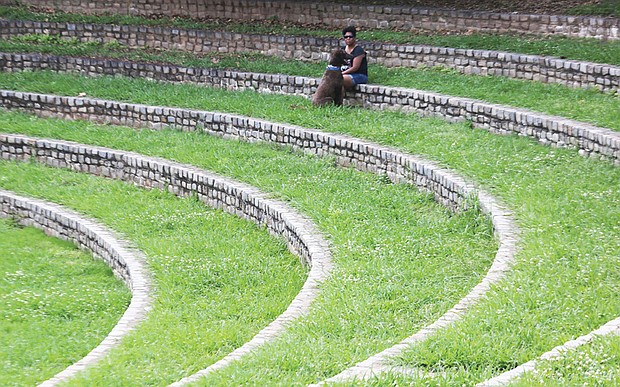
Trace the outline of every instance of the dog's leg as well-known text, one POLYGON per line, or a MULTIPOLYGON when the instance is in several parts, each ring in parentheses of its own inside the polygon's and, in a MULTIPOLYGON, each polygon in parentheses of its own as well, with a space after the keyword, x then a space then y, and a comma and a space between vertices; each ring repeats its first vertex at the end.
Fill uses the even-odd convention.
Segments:
POLYGON ((336 90, 335 94, 335 99, 334 101, 335 105, 340 106, 342 107, 345 94, 345 89, 343 85, 339 90, 336 90))

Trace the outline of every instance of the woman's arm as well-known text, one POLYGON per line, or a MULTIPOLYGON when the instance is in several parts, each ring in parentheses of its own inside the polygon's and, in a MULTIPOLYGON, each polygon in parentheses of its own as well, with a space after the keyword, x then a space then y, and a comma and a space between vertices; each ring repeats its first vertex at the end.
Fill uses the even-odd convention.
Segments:
POLYGON ((342 74, 347 74, 356 73, 359 69, 361 65, 362 61, 366 54, 364 53, 353 58, 351 67, 348 69, 342 72, 342 74))

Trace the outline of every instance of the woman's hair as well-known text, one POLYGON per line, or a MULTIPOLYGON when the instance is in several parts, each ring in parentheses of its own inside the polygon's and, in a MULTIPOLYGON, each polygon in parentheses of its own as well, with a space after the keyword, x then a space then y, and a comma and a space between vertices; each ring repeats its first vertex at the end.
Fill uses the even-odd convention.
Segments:
POLYGON ((347 26, 342 30, 342 34, 343 36, 348 32, 350 32, 355 38, 356 34, 356 28, 353 26, 347 26))

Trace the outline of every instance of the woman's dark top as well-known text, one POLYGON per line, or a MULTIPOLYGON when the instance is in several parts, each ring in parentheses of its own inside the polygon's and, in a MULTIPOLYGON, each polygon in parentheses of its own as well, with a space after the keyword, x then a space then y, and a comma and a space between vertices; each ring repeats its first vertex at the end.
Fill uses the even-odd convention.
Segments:
POLYGON ((353 50, 351 54, 345 53, 345 66, 342 67, 344 71, 352 66, 353 58, 358 57, 356 56, 364 55, 362 62, 357 72, 361 74, 368 75, 367 66, 367 62, 366 53, 361 46, 356 46, 353 50))

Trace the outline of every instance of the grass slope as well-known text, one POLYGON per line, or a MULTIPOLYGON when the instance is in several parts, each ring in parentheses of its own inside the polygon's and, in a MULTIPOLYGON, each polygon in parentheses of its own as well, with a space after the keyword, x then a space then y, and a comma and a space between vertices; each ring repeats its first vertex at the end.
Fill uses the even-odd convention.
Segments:
MULTIPOLYGON (((351 109, 313 109, 304 99, 282 96, 264 96, 253 93, 230 93, 189 86, 173 86, 141 81, 102 79, 92 80, 38 73, 33 76, 5 74, 2 88, 76 95, 82 92, 98 97, 154 104, 229 111, 348 134, 386 144, 434 159, 474 180, 504 200, 514 212, 525 235, 513 274, 464 320, 403 355, 396 363, 426 371, 431 376, 415 378, 385 374, 370 384, 470 385, 524 362, 568 340, 585 333, 618 316, 620 305, 613 301, 620 274, 617 268, 620 254, 620 171, 607 163, 579 157, 575 151, 545 148, 527 139, 510 136, 499 137, 461 125, 449 125, 437 120, 421 120, 412 115, 351 109)), ((384 191, 367 185, 336 203, 305 196, 319 195, 314 186, 333 193, 332 200, 342 195, 340 189, 329 188, 334 175, 315 175, 330 164, 320 166, 310 178, 276 156, 258 157, 247 149, 232 153, 218 141, 218 156, 205 160, 205 155, 181 157, 169 148, 182 148, 177 139, 165 147, 159 140, 148 141, 146 134, 139 141, 144 152, 200 163, 274 192, 322 220, 321 227, 334 237, 339 268, 334 281, 327 284, 314 312, 291 329, 285 337, 238 364, 199 383, 207 385, 252 384, 302 384, 324 379, 413 332, 423 321, 430 321, 445 307, 459 297, 479 271, 472 258, 466 265, 440 260, 447 252, 432 253, 424 262, 429 269, 414 276, 411 257, 425 257, 427 251, 452 244, 456 254, 474 254, 474 242, 447 242, 448 232, 401 231, 401 212, 386 214, 399 205, 378 206, 385 217, 369 217, 369 212, 359 209, 360 191, 384 191), (376 229, 425 237, 425 242, 414 247, 411 240, 371 237, 376 229), (455 268, 470 268, 463 277, 449 273, 455 268), (275 171, 298 177, 273 178, 275 171), (280 160, 277 166, 265 167, 270 159, 280 160), (450 289, 445 289, 442 278, 449 278, 450 289), (395 223, 391 229, 381 222, 395 223)), ((401 71, 375 68, 373 83, 405 85, 523 107, 577 119, 618 130, 619 97, 608 94, 487 77, 465 77, 446 70, 401 71)), ((107 146, 139 146, 124 142, 127 132, 110 137, 87 125, 79 130, 33 129, 33 134, 95 142, 107 146)), ((265 57, 214 56, 196 64, 219 62, 224 66, 264 72, 287 72, 291 65, 265 57)), ((74 50, 138 58, 143 55, 179 63, 192 63, 191 55, 118 51, 118 47, 83 47, 74 45, 74 50)), ((595 380, 605 384, 618 373, 614 340, 608 340, 595 349, 596 355, 610 365, 611 371, 595 380)), ((497 41, 498 49, 512 52, 513 37, 474 37, 461 43, 472 48, 489 48, 482 40, 497 41)), ((586 41, 566 40, 573 59, 596 60, 586 41)), ((555 383, 571 373, 562 365, 529 380, 555 383)), ((596 44, 594 50, 611 52, 599 61, 614 64, 620 63, 619 44, 596 44)), ((543 48, 555 42, 525 38, 520 44, 533 44, 531 53, 562 52, 543 48)), ((2 130, 31 131, 32 123, 15 130, 16 115, 8 114, 2 130)), ((583 366, 570 382, 593 376, 600 368, 583 366)), ((475 218, 463 219, 461 226, 476 225, 474 235, 485 229, 475 218)), ((320 75, 321 65, 307 65, 301 72, 320 75)), ((491 253, 491 245, 480 238, 481 256, 491 253)), ((29 51, 12 42, 3 48, 29 51)), ((580 357, 565 360, 574 366, 580 357)), ((62 52, 55 43, 50 52, 62 52)), ((95 371, 92 380, 105 377, 95 371)), ((355 185, 348 176, 345 185, 355 185)))
MULTIPOLYGON (((483 49, 528 54, 552 56, 592 62, 620 65, 620 42, 611 40, 569 38, 560 36, 477 34, 432 33, 428 31, 409 32, 371 29, 359 31, 360 40, 387 42, 401 44, 421 44, 469 49, 483 49)), ((259 23, 236 22, 232 20, 208 20, 200 21, 177 17, 173 18, 160 17, 151 19, 140 17, 116 15, 100 15, 94 16, 70 14, 60 12, 52 13, 40 13, 32 12, 23 7, 14 7, 0 6, 0 18, 20 20, 125 25, 140 25, 203 30, 226 31, 249 34, 289 35, 340 38, 342 32, 338 29, 326 29, 313 26, 304 26, 282 23, 276 20, 270 20, 259 23)), ((611 4, 619 0, 607 0, 611 4)))
MULTIPOLYGON (((188 85, 151 87, 148 82, 131 83, 131 98, 115 81, 105 78, 91 80, 71 77, 73 90, 88 90, 89 94, 161 105, 178 105, 227 110, 315 127, 365 138, 431 158, 471 178, 505 201, 514 212, 524 233, 523 245, 513 275, 461 323, 421 345, 402 359, 402 363, 447 372, 446 381, 470 383, 521 363, 573 337, 590 331, 620 314, 620 305, 614 302, 614 287, 620 279, 616 264, 620 253, 620 170, 606 163, 580 157, 575 151, 543 147, 528 139, 515 136, 497 136, 459 124, 451 124, 394 112, 374 112, 347 108, 315 109, 304 99, 282 96, 269 96, 252 93, 227 93, 188 85)), ((324 295, 313 314, 293 328, 283 339, 236 367, 226 370, 206 383, 230 381, 237 383, 309 383, 328 376, 415 331, 415 324, 407 323, 401 300, 414 305, 421 296, 416 293, 413 298, 393 297, 415 282, 426 295, 436 277, 426 275, 415 280, 393 280, 399 277, 391 262, 407 250, 392 251, 403 242, 374 245, 369 227, 377 225, 375 216, 385 213, 391 206, 375 212, 355 211, 360 200, 357 193, 347 199, 356 204, 351 208, 322 202, 320 216, 302 206, 318 222, 321 217, 354 215, 340 224, 347 226, 346 237, 334 241, 342 273, 324 289, 324 295), (376 268, 361 277, 356 266, 381 257, 390 251, 394 252, 389 265, 369 264, 376 268), (358 246, 350 234, 352 226, 364 242, 358 246), (340 258, 352 243, 351 258, 340 258), (352 220, 362 221, 355 228, 352 220), (393 291, 379 290, 378 285, 393 291)), ((277 167, 264 167, 265 159, 229 154, 205 160, 218 147, 200 146, 202 152, 197 164, 244 179, 269 191, 296 186, 295 180, 269 183, 275 170, 286 170, 280 161, 277 167), (232 172, 236 164, 244 172, 232 172)), ((413 234, 428 236, 428 246, 447 245, 441 233, 413 234)), ((117 147, 130 136, 126 133, 99 141, 103 144, 117 147)), ((82 141, 93 135, 89 129, 70 134, 70 138, 82 141)), ((67 91, 62 76, 45 88, 67 91)), ((171 158, 173 143, 152 153, 171 158)), ((287 190, 283 196, 297 205, 305 203, 287 190)), ((313 184, 328 184, 332 178, 312 176, 313 184)), ((437 314, 424 312, 427 317, 416 317, 418 322, 431 320, 437 314)), ((455 264, 441 261, 441 270, 453 268, 455 264)), ((14 86, 22 90, 30 87, 28 81, 14 86)), ((152 146, 141 138, 145 153, 152 146)), ((318 195, 312 184, 303 189, 318 195)), ((11 118, 2 126, 9 130, 11 118)), ((184 157, 183 162, 195 162, 184 157)))
MULTIPOLYGON (((204 167, 251 183, 288 201, 313 218, 331 240, 338 269, 324 289, 325 294, 319 303, 330 314, 346 313, 357 321, 347 322, 345 333, 331 327, 333 338, 327 341, 332 346, 333 357, 326 357, 323 366, 341 363, 360 356, 357 352, 342 351, 342 345, 353 336, 360 336, 362 353, 369 354, 381 347, 407 336, 409 332, 431 322, 449 308, 480 280, 494 254, 495 245, 488 222, 474 211, 455 217, 429 197, 405 186, 388 184, 380 177, 335 167, 329 160, 320 160, 267 145, 256 145, 223 140, 195 133, 138 131, 71 122, 37 120, 14 113, 6 113, 1 116, 0 130, 21 132, 44 137, 58 137, 156 155, 204 167), (353 310, 348 310, 352 299, 358 306, 353 310), (382 333, 377 337, 373 336, 379 326, 382 333)), ((153 332, 166 331, 165 337, 178 339, 188 334, 166 319, 152 317, 136 335, 106 363, 74 383, 137 383, 165 381, 191 373, 208 362, 200 350, 179 339, 179 344, 168 343, 153 332), (144 343, 152 335, 158 336, 158 344, 177 348, 170 361, 179 356, 187 357, 186 363, 172 365, 147 356, 156 352, 144 343), (130 360, 134 356, 150 360, 130 360)), ((55 189, 53 183, 46 187, 45 181, 54 181, 37 170, 23 170, 23 166, 11 166, 7 171, 17 168, 9 184, 50 196, 55 189), (24 174, 32 175, 38 186, 31 188, 23 187, 16 177, 24 174)), ((176 298, 184 300, 192 295, 191 289, 173 289, 171 284, 166 286, 172 309, 182 308, 173 305, 176 298)), ((249 312, 236 312, 235 302, 222 298, 221 303, 239 319, 249 312)), ((203 316, 205 325, 218 323, 205 316, 198 305, 196 312, 203 316)), ((229 350, 225 344, 219 349, 212 343, 213 350, 222 355, 229 350)), ((200 283, 204 273, 197 271, 192 278, 200 283)), ((138 238, 145 231, 136 230, 131 238, 138 238)), ((187 230, 175 230, 175 234, 185 235, 187 230)), ((257 319, 250 314, 244 320, 257 319)), ((233 334, 233 328, 224 331, 233 334)))
MULTIPOLYGON (((40 231, 33 228, 23 228, 6 219, 0 219, 0 271, 3 275, 0 284, 0 363, 2 370, 0 377, 0 385, 33 385, 46 380, 83 357, 102 340, 118 321, 130 301, 131 294, 122 282, 115 278, 110 268, 102 261, 93 259, 91 255, 78 249, 71 243, 46 236, 40 231)), ((0 181, 7 178, 2 173, 0 181)))
MULTIPOLYGON (((397 87, 405 87, 482 100, 494 103, 522 108, 590 123, 599 126, 620 131, 620 96, 609 93, 601 93, 593 89, 572 89, 561 85, 515 80, 502 77, 460 75, 453 71, 439 68, 416 70, 399 68, 391 69, 382 69, 376 66, 372 72, 371 83, 397 87)), ((6 73, 0 81, 0 88, 14 89, 18 83, 27 87, 23 91, 47 92, 53 90, 71 95, 76 95, 82 92, 88 93, 90 89, 98 89, 97 96, 104 98, 112 98, 108 92, 100 87, 89 86, 93 81, 72 82, 72 75, 59 76, 41 72, 25 72, 21 73, 6 73), (62 85, 62 89, 57 88, 62 85)), ((226 58, 226 62, 245 71, 265 72, 269 73, 284 72, 299 75, 320 77, 324 66, 320 64, 299 66, 272 58, 253 56, 249 58, 234 55, 226 58)), ((159 88, 164 92, 171 89, 156 83, 150 83, 139 80, 109 80, 110 88, 114 84, 127 90, 124 96, 114 89, 115 98, 136 98, 134 90, 159 88)), ((174 62, 205 67, 213 67, 211 60, 199 61, 174 60, 174 62)), ((138 55, 133 57, 157 61, 155 57, 138 55)), ((54 49, 55 52, 68 52, 62 49, 54 49)), ((175 56, 168 53, 165 57, 175 56)))
MULTIPOLYGON (((152 383, 161 384, 173 382, 181 375, 208 365, 244 343, 284 310, 299 290, 305 278, 305 272, 298 259, 289 253, 284 243, 252 224, 231 215, 209 209, 192 199, 180 200, 167 193, 142 190, 124 183, 23 163, 1 162, 0 166, 1 186, 29 195, 44 197, 94 216, 132 240, 147 256, 149 266, 154 275, 156 296, 147 320, 129 335, 97 368, 105 370, 101 381, 87 383, 103 385, 137 385, 152 383)), ((58 287, 58 292, 71 290, 73 286, 62 282, 58 287)), ((59 341, 59 351, 68 346, 59 341)), ((68 301, 60 297, 56 302, 62 304, 68 301)))

